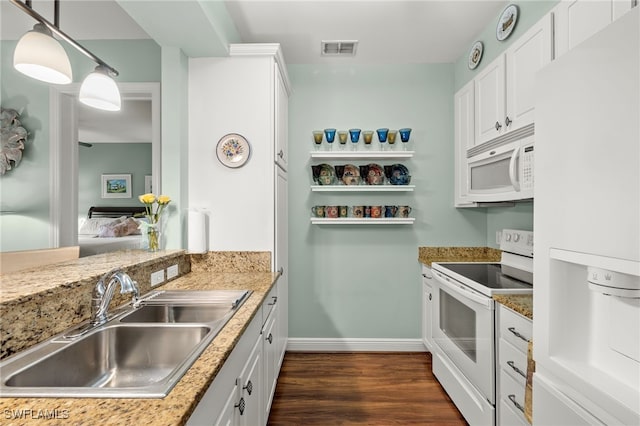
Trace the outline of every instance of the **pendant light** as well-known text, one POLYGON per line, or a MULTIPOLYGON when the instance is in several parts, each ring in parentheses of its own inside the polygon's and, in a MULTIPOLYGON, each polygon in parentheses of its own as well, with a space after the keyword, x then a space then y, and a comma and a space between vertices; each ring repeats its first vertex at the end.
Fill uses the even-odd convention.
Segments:
POLYGON ((86 105, 99 109, 110 111, 119 111, 121 108, 121 98, 119 90, 114 80, 109 75, 109 71, 105 66, 98 65, 93 72, 88 75, 84 80, 81 86, 79 96, 79 101, 86 105))
POLYGON ((24 34, 19 41, 14 52, 14 68, 20 72, 28 76, 48 83, 61 84, 68 84, 72 82, 72 71, 70 62, 66 52, 60 43, 52 37, 52 32, 43 23, 37 23, 32 30, 24 34))
POLYGON ((99 65, 86 77, 81 86, 79 100, 86 105, 96 108, 109 111, 119 111, 121 107, 120 92, 113 78, 119 75, 118 71, 114 69, 61 30, 58 25, 59 19, 59 0, 54 0, 54 25, 32 9, 30 0, 25 3, 19 0, 9 1, 38 22, 33 29, 25 34, 18 43, 14 55, 14 67, 19 71, 31 77, 51 83, 62 84, 70 83, 72 79, 71 65, 64 49, 57 40, 53 38, 53 33, 99 65))

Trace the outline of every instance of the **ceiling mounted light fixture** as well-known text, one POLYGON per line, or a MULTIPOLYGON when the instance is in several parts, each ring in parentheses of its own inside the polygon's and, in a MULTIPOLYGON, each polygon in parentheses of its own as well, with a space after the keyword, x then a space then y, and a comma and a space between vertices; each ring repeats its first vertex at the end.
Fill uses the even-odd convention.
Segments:
POLYGON ((34 28, 23 35, 17 44, 14 53, 14 68, 20 72, 28 76, 48 83, 61 84, 67 84, 72 82, 72 71, 70 62, 66 52, 60 43, 54 39, 51 31, 43 23, 36 23, 34 28))
POLYGON ((321 54, 324 56, 355 56, 357 48, 358 42, 357 40, 323 40, 321 43, 321 54))
POLYGON ((110 66, 59 29, 59 0, 54 0, 54 25, 32 9, 30 0, 25 3, 19 0, 9 0, 16 6, 38 22, 31 31, 27 32, 19 41, 14 52, 14 67, 20 72, 30 77, 50 83, 67 84, 72 81, 72 71, 69 60, 64 49, 53 37, 53 33, 98 64, 94 72, 88 75, 81 87, 80 96, 80 101, 92 107, 109 111, 119 111, 121 103, 119 90, 113 78, 119 75, 118 71, 110 66))

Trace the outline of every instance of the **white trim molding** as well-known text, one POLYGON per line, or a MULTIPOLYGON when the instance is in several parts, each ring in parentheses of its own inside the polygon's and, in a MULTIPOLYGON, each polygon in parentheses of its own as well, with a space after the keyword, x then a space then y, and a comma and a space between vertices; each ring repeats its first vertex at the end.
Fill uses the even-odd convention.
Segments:
POLYGON ((423 342, 420 338, 413 339, 373 338, 288 338, 287 351, 296 352, 428 352, 423 342))

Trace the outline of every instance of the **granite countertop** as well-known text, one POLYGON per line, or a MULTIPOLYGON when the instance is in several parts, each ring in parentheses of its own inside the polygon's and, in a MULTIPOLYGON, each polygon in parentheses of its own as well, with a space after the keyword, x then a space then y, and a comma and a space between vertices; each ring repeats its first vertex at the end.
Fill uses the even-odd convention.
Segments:
POLYGON ((264 299, 278 277, 276 272, 245 272, 241 273, 215 272, 191 272, 164 285, 161 289, 245 289, 254 291, 166 397, 162 399, 71 398, 0 398, 0 410, 3 414, 3 425, 41 424, 45 418, 47 424, 83 425, 87 424, 116 425, 128 424, 143 425, 184 425, 206 391, 244 331, 259 309, 264 299), (30 410, 20 418, 13 418, 11 413, 20 410, 30 410))
POLYGON ((499 262, 501 257, 501 251, 497 249, 486 247, 418 247, 418 261, 430 267, 432 262, 499 262))
POLYGON ((493 299, 520 314, 526 317, 531 320, 533 320, 533 295, 494 295, 493 299))

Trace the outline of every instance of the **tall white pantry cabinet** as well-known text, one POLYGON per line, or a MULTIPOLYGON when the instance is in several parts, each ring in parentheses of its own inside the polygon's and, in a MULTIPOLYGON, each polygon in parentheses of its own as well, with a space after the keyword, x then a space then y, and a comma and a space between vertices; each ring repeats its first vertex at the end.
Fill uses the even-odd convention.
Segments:
POLYGON ((274 294, 269 294, 268 306, 273 306, 273 321, 268 323, 267 341, 263 355, 264 365, 263 373, 270 372, 275 377, 264 377, 267 415, 275 385, 286 347, 288 332, 288 195, 287 165, 288 125, 288 98, 291 91, 285 64, 279 44, 231 44, 229 57, 213 58, 192 58, 189 62, 189 145, 188 167, 189 208, 206 209, 209 213, 209 246, 211 251, 267 251, 271 253, 271 269, 281 272, 274 294), (231 133, 241 134, 249 142, 251 149, 249 160, 240 168, 228 168, 216 158, 216 147, 220 138, 231 133))

